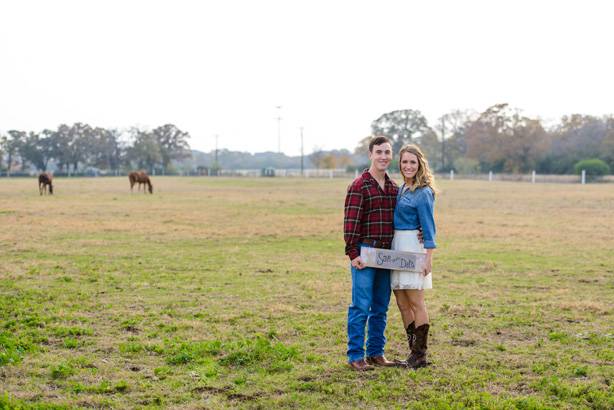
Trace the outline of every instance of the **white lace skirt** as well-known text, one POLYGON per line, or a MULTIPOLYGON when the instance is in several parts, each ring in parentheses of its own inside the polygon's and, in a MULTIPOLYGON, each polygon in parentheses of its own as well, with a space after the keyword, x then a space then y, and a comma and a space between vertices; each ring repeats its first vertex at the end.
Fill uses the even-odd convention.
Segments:
MULTIPOLYGON (((432 275, 430 272, 426 277, 419 273, 405 271, 391 270, 391 289, 432 289, 432 275)), ((418 230, 395 230, 391 248, 393 250, 416 252, 426 253, 423 244, 418 241, 418 230)))

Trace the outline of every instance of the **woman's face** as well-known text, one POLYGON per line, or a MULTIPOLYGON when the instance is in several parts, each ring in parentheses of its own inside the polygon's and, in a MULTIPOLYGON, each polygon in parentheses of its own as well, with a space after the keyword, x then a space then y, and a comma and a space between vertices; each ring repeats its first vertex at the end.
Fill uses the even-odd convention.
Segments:
POLYGON ((403 175, 405 179, 413 179, 419 169, 419 163, 418 159, 416 155, 409 152, 404 152, 401 158, 401 170, 403 175))

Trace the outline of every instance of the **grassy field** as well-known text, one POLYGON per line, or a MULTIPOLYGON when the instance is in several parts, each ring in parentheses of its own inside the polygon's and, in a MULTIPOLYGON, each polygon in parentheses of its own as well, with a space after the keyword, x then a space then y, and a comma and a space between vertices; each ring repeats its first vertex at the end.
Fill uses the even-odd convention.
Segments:
MULTIPOLYGON (((434 289, 427 294, 432 326, 430 353, 431 367, 422 370, 384 369, 362 375, 349 370, 345 364, 347 307, 350 299, 350 278, 342 240, 343 201, 348 180, 154 178, 155 195, 130 194, 127 178, 57 179, 54 196, 40 197, 34 179, 0 179, 0 409, 17 407, 42 409, 83 407, 108 408, 385 408, 614 409, 614 186, 443 181, 436 205, 439 248, 434 257, 434 289)), ((387 357, 402 358, 407 354, 400 317, 392 300, 389 315, 387 357)))

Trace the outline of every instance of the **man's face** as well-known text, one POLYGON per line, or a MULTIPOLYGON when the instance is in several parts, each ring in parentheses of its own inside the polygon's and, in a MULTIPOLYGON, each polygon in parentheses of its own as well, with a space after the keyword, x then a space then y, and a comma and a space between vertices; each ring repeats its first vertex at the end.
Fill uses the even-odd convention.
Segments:
POLYGON ((392 149, 391 144, 386 142, 379 145, 374 145, 372 150, 369 154, 369 158, 372 166, 379 171, 386 171, 389 165, 392 160, 392 149))

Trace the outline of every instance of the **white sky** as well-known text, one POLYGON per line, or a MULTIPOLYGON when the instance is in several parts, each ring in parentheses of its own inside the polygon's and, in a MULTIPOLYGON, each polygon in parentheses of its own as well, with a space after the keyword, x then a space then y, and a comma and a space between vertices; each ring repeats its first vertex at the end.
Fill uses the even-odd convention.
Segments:
POLYGON ((369 134, 371 120, 390 110, 409 108, 421 110, 432 124, 441 115, 455 108, 482 110, 495 103, 506 102, 549 121, 574 112, 598 115, 614 113, 614 23, 614 3, 607 1, 495 1, 334 1, 253 1, 140 1, 74 1, 21 1, 0 2, 0 131, 17 129, 37 131, 79 121, 102 127, 153 127, 170 122, 191 133, 191 148, 208 151, 214 148, 214 135, 219 133, 219 147, 251 152, 277 150, 277 106, 281 104, 281 150, 290 155, 300 154, 299 126, 304 126, 305 153, 311 152, 313 147, 353 149, 361 138, 369 134))

